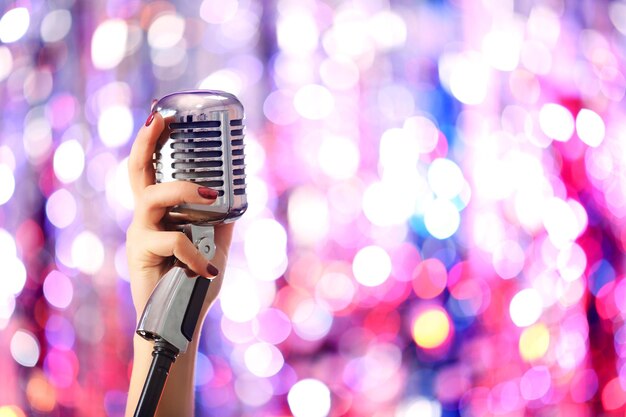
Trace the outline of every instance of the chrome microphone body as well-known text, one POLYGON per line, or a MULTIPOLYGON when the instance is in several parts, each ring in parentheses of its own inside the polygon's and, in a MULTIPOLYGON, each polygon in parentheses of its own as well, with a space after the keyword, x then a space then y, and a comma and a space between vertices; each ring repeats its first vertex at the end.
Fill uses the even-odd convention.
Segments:
MULTIPOLYGON (((184 232, 207 259, 211 260, 215 254, 214 225, 231 222, 239 218, 247 210, 244 152, 244 108, 234 95, 219 91, 197 90, 174 93, 164 97, 155 104, 153 110, 159 112, 165 121, 165 128, 158 141, 154 162, 157 182, 189 181, 214 189, 219 193, 216 201, 211 205, 185 204, 172 207, 163 219, 167 229, 184 232)), ((160 280, 150 296, 135 331, 144 338, 155 342, 152 365, 134 416, 150 416, 154 414, 171 365, 179 354, 185 352, 193 336, 208 289, 210 280, 203 277, 190 278, 182 266, 174 266, 160 280)))

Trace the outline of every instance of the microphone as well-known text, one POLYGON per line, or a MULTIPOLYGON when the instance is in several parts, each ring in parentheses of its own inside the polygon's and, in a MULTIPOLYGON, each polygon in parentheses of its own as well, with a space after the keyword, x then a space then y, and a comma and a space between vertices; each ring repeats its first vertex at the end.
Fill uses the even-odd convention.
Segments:
MULTIPOLYGON (((214 225, 235 221, 247 210, 246 184, 245 179, 243 106, 235 96, 226 92, 209 90, 193 90, 174 93, 161 98, 153 108, 164 117, 165 128, 158 141, 154 162, 157 182, 189 181, 217 190, 218 196, 213 205, 183 204, 170 208, 164 218, 167 228, 184 232, 209 261, 215 254, 214 225)), ((136 417, 153 416, 159 401, 171 366, 179 354, 185 352, 192 338, 209 285, 211 280, 201 277, 189 278, 187 269, 175 264, 160 280, 150 296, 135 331, 145 339, 155 342, 151 367, 135 412, 136 417)))

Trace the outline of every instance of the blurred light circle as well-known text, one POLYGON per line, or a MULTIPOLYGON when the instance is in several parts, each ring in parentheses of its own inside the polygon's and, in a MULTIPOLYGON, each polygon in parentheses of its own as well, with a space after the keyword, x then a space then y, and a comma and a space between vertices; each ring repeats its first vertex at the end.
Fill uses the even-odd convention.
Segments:
POLYGON ((353 259, 352 268, 356 281, 365 286, 370 287, 378 286, 384 283, 390 276, 392 269, 391 259, 388 253, 381 247, 375 245, 371 245, 363 248, 358 251, 353 259))
POLYGON ((574 206, 557 197, 553 197, 545 202, 543 210, 543 224, 549 236, 552 243, 558 248, 562 248, 571 244, 585 229, 584 219, 579 219, 575 210, 574 206))
MULTIPOLYGON (((129 211, 133 210, 134 206, 134 199, 128 174, 128 157, 126 157, 111 169, 108 170, 105 181, 105 186, 107 201, 110 207, 116 208, 120 207, 129 211)), ((115 164, 115 161, 110 161, 114 164, 115 164)))
POLYGON ((277 42, 280 48, 288 53, 300 55, 304 55, 313 52, 317 48, 319 32, 314 15, 295 9, 290 11, 289 16, 280 16, 276 26, 276 30, 277 42))
POLYGON ((62 40, 70 31, 72 23, 72 17, 70 12, 65 9, 55 9, 46 14, 41 23, 40 30, 41 38, 46 42, 56 42, 62 40))
POLYGON ((298 89, 293 98, 293 103, 296 110, 300 115, 308 119, 315 120, 320 120, 329 116, 334 109, 335 99, 328 89, 320 85, 314 84, 309 84, 298 89))
POLYGON ((26 268, 25 267, 21 260, 14 255, 1 254, 0 257, 0 261, 2 261, 3 269, 3 273, 6 277, 10 277, 10 279, 0 279, 0 299, 4 296, 10 295, 15 296, 21 293, 26 282, 27 276, 26 268))
POLYGON ((118 147, 126 144, 131 137, 134 127, 134 123, 132 113, 128 107, 119 105, 114 105, 104 109, 98 119, 98 134, 103 144, 108 147, 118 147))
POLYGON ((5 46, 0 46, 0 81, 4 80, 4 79, 11 74, 13 67, 13 57, 9 48, 5 46))
POLYGON ((223 286, 220 295, 220 306, 225 316, 231 320, 238 323, 248 322, 255 318, 260 311, 262 306, 260 297, 262 296, 259 285, 262 284, 255 280, 250 274, 240 270, 228 270, 228 279, 223 282, 223 286))
POLYGON ((415 342, 419 347, 426 349, 434 349, 439 347, 445 343, 451 335, 451 323, 448 314, 441 307, 431 307, 419 313, 415 319, 412 326, 412 335, 415 342))
POLYGON ((542 106, 539 113, 539 124, 542 131, 548 138, 563 142, 569 141, 575 130, 575 123, 574 118, 570 111, 561 105, 553 103, 547 103, 542 106))
POLYGON ((519 243, 511 240, 506 240, 497 246, 493 253, 492 259, 492 263, 497 274, 504 279, 509 279, 518 275, 522 270, 524 266, 526 257, 524 252, 519 243))
POLYGON ((77 212, 77 206, 73 195, 66 188, 61 188, 51 194, 46 203, 46 214, 49 221, 57 228, 64 228, 70 225, 75 219, 77 212))
POLYGON ((510 302, 509 311, 511 318, 514 324, 519 327, 526 327, 532 325, 540 318, 543 311, 543 302, 540 294, 535 288, 527 288, 529 289, 524 289, 515 294, 510 302))
POLYGON ((82 145, 77 141, 72 139, 64 142, 59 145, 54 154, 53 163, 54 171, 57 178, 62 182, 67 184, 76 180, 82 175, 85 164, 85 154, 82 145))
POLYGON ((393 417, 442 417, 442 407, 440 402, 436 400, 423 397, 416 397, 408 400, 400 405, 397 409, 393 417))
POLYGON ((229 69, 220 69, 210 74, 200 82, 199 89, 209 89, 226 91, 235 95, 239 95, 245 88, 244 81, 238 72, 229 69))
POLYGON ((273 345, 268 343, 260 342, 252 345, 247 348, 244 354, 244 361, 249 371, 254 375, 260 377, 269 377, 278 373, 281 369, 284 363, 284 359, 282 353, 273 345))
POLYGON ((30 15, 27 8, 23 7, 16 7, 8 10, 0 19, 0 41, 4 43, 12 43, 17 41, 23 37, 28 30, 30 22, 30 15))
POLYGON ((319 280, 315 288, 315 293, 316 301, 327 308, 332 311, 339 311, 349 306, 352 302, 355 296, 357 289, 352 280, 345 274, 338 272, 330 272, 324 274, 319 280))
POLYGON ((324 417, 328 416, 331 408, 331 393, 328 387, 322 382, 316 379, 304 379, 299 381, 291 387, 287 396, 289 407, 294 417, 324 417))
POLYGON ((417 150, 418 153, 426 154, 431 152, 436 148, 439 138, 439 130, 435 124, 428 118, 423 116, 413 116, 406 119, 403 126, 403 129, 410 138, 415 138, 417 150))
POLYGON ((329 230, 329 210, 326 196, 315 188, 308 186, 302 186, 293 191, 289 197, 287 211, 290 228, 295 242, 306 246, 326 241, 329 230))
POLYGON ((333 136, 325 136, 320 146, 318 156, 318 161, 323 172, 330 177, 337 180, 344 180, 352 178, 357 172, 359 167, 360 155, 359 149, 352 139, 342 136, 333 136))
POLYGON ((377 13, 370 18, 368 23, 369 33, 370 36, 380 50, 387 50, 395 48, 399 48, 405 45, 407 34, 407 29, 405 21, 401 15, 389 10, 384 10, 377 13))
POLYGON ((256 274, 263 275, 265 280, 274 280, 281 276, 286 266, 287 258, 287 233, 281 224, 272 219, 259 219, 250 224, 245 232, 244 247, 244 252, 251 268, 256 274))
POLYGON ((15 332, 10 341, 10 351, 14 360, 21 365, 27 367, 33 367, 38 363, 40 354, 40 347, 39 343, 33 334, 26 330, 20 329, 15 332))
POLYGON ((238 0, 221 0, 219 3, 212 0, 205 0, 201 2, 199 13, 200 17, 208 23, 215 24, 223 24, 232 20, 235 16, 238 10, 239 3, 238 0))
POLYGON ((4 163, 0 163, 0 184, 3 184, 0 188, 0 205, 7 203, 13 195, 15 188, 15 180, 12 169, 4 163))
POLYGON ((598 147, 602 142, 604 140, 606 128, 603 119, 597 113, 589 109, 581 109, 576 117, 576 130, 579 137, 583 142, 592 147, 598 147))
POLYGON ((484 37, 482 43, 482 51, 488 63, 495 69, 503 71, 513 71, 518 66, 522 45, 523 35, 514 24, 510 24, 507 29, 493 30, 489 31, 484 37))
POLYGON ((71 247, 71 256, 73 265, 82 272, 88 274, 94 274, 98 272, 104 263, 104 259, 105 253, 103 244, 99 237, 92 232, 88 231, 83 231, 74 238, 71 247))
POLYGON ((556 261, 557 268, 562 278, 567 282, 571 282, 581 277, 587 266, 587 259, 585 251, 576 243, 573 243, 561 249, 560 248, 556 261))
POLYGON ((94 66, 98 69, 106 70, 114 68, 119 65, 125 56, 128 33, 128 27, 126 22, 121 19, 108 19, 101 23, 94 31, 91 43, 91 56, 94 66))
POLYGON ((429 166, 427 175, 429 184, 433 192, 440 198, 451 199, 457 196, 463 189, 465 181, 462 171, 457 164, 449 159, 443 158, 437 158, 429 166))
POLYGON ((53 270, 46 277, 43 284, 43 292, 45 297, 49 304, 60 309, 64 309, 69 306, 73 298, 73 286, 71 280, 65 275, 59 271, 53 270))
POLYGON ((252 327, 255 336, 261 341, 276 345, 286 340, 292 329, 292 323, 288 316, 282 311, 276 308, 269 308, 264 311, 259 313, 254 319, 252 327))
POLYGON ((439 60, 439 71, 442 82, 455 97, 464 104, 473 105, 480 104, 485 100, 490 83, 490 70, 484 61, 482 54, 473 53, 455 54, 442 54, 439 60))
MULTIPOLYGON (((521 61, 524 67, 534 74, 543 75, 547 74, 550 72, 552 65, 552 55, 550 50, 543 42, 536 40, 526 40, 522 46, 521 55, 521 61)), ((517 73, 519 82, 519 76, 523 73, 517 73)))
POLYGON ((431 299, 436 297, 443 292, 447 284, 447 271, 445 265, 437 259, 431 258, 423 261, 418 264, 413 272, 413 279, 412 283, 414 291, 418 297, 425 299, 431 299))
POLYGON ((253 377, 249 374, 239 375, 234 384, 234 390, 239 400, 248 407, 259 407, 271 400, 274 393, 274 387, 268 378, 263 378, 253 377))
POLYGON ((313 341, 322 339, 327 335, 331 328, 333 321, 333 316, 329 311, 311 300, 307 300, 299 304, 294 311, 291 318, 294 332, 303 339, 309 341, 313 341))
POLYGON ((458 229, 460 225, 460 215, 458 210, 454 204, 448 200, 439 198, 429 202, 424 211, 424 223, 429 233, 434 237, 438 239, 446 239, 453 235, 458 229))
POLYGON ((266 98, 263 104, 263 114, 273 123, 280 125, 287 125, 295 122, 299 117, 293 105, 293 96, 288 92, 284 90, 278 90, 270 93, 266 98))
POLYGON ((397 128, 391 128, 384 131, 380 138, 379 153, 379 163, 386 169, 399 169, 399 167, 415 168, 420 156, 420 145, 418 137, 410 134, 406 130, 397 128))
POLYGON ((608 6, 609 17, 611 21, 615 27, 622 35, 626 35, 626 4, 619 2, 611 2, 608 6))
POLYGON ((183 38, 185 27, 185 22, 184 18, 176 14, 170 13, 166 13, 157 17, 150 25, 147 36, 148 42, 151 47, 164 49, 173 47, 179 43, 183 38))
POLYGON ((341 56, 326 58, 320 65, 320 76, 325 85, 332 89, 341 90, 347 90, 353 87, 358 83, 360 75, 359 68, 353 61, 341 56))
POLYGON ((58 387, 63 388, 68 388, 76 383, 76 378, 78 375, 80 365, 77 358, 76 353, 72 350, 61 350, 54 348, 49 350, 44 360, 44 369, 51 382, 58 387))
POLYGON ((363 194, 362 205, 363 212, 369 221, 375 225, 380 226, 388 226, 400 224, 404 224, 413 214, 415 209, 416 201, 418 197, 415 193, 417 187, 408 190, 405 184, 409 181, 399 181, 387 180, 374 182, 368 186, 363 194), (394 201, 394 204, 389 204, 390 201, 394 201))
POLYGON ((524 373, 524 374, 520 380, 520 392, 523 398, 528 401, 537 400, 547 394, 551 386, 552 380, 550 372, 546 366, 535 366, 524 373))
POLYGON ((550 344, 550 334, 548 329, 544 323, 538 323, 524 329, 520 336, 519 343, 519 352, 523 360, 529 362, 541 359, 547 352, 550 344))

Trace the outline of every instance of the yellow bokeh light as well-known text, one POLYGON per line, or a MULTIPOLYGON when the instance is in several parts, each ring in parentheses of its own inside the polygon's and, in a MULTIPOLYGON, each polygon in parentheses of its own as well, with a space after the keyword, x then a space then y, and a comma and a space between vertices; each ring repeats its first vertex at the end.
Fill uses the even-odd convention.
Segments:
POLYGON ((550 336, 549 331, 543 323, 538 323, 525 329, 520 336, 519 343, 519 351, 522 358, 528 362, 542 358, 546 353, 548 349, 550 341, 550 336))
POLYGON ((11 405, 7 406, 0 406, 0 417, 25 417, 25 413, 19 407, 11 405))
POLYGON ((414 340, 417 345, 425 349, 433 349, 439 347, 446 341, 449 336, 451 328, 449 319, 446 313, 441 308, 431 308, 419 314, 414 322, 412 331, 414 340))

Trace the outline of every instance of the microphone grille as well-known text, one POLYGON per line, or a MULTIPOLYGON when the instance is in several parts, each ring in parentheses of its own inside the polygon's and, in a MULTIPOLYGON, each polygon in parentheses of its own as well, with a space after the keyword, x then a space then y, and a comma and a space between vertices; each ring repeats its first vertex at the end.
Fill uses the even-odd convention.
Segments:
POLYGON ((158 101, 156 108, 165 119, 166 127, 160 141, 161 146, 155 154, 156 182, 164 182, 180 180, 193 182, 217 190, 218 198, 215 203, 207 207, 179 207, 176 211, 191 213, 194 221, 198 221, 197 211, 203 211, 199 217, 211 213, 211 221, 215 221, 215 213, 223 213, 223 220, 240 217, 247 207, 244 142, 243 108, 235 97, 227 93, 212 91, 195 91, 171 94, 158 101))

